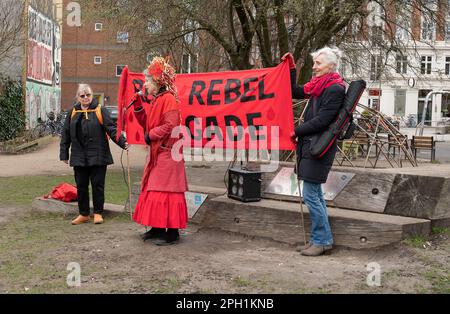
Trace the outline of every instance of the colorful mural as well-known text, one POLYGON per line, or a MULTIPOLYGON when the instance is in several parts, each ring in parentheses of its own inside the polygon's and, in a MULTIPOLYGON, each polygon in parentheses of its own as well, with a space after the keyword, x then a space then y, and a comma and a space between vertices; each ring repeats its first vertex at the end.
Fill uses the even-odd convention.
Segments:
POLYGON ((34 128, 38 123, 39 119, 45 121, 47 118, 46 114, 51 111, 52 111, 56 114, 60 112, 61 96, 61 89, 58 87, 47 86, 40 84, 32 82, 27 82, 26 85, 27 98, 26 99, 26 115, 28 123, 27 123, 29 128, 34 128))
POLYGON ((47 119, 47 113, 51 111, 59 114, 61 106, 60 70, 61 68, 61 33, 59 25, 34 8, 29 5, 28 14, 29 29, 28 36, 28 60, 27 71, 26 94, 26 106, 27 128, 33 128, 37 125, 39 120, 44 121, 47 119))

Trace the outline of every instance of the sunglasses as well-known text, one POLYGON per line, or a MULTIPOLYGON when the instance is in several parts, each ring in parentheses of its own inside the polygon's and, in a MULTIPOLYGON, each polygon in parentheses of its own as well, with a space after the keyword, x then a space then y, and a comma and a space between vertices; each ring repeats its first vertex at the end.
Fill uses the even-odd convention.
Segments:
POLYGON ((88 98, 92 96, 91 94, 87 94, 83 95, 79 95, 79 97, 83 99, 87 97, 88 98))

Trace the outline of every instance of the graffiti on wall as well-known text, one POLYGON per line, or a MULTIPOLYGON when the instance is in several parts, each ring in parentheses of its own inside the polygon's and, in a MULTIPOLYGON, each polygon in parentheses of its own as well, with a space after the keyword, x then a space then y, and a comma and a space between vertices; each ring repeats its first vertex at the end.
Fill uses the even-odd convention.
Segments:
POLYGON ((61 92, 60 81, 61 75, 60 71, 61 67, 61 30, 59 25, 29 5, 28 12, 28 20, 29 24, 28 29, 28 58, 27 71, 26 94, 26 105, 27 127, 34 128, 39 122, 47 120, 47 113, 51 111, 58 113, 61 107, 61 92))
POLYGON ((57 87, 48 86, 40 84, 33 82, 27 82, 26 85, 27 96, 26 101, 26 115, 28 123, 28 128, 33 128, 37 125, 39 120, 45 121, 47 118, 47 113, 52 111, 56 114, 60 112, 61 94, 61 89, 57 87))
POLYGON ((43 15, 30 6, 28 18, 29 25, 28 42, 28 57, 27 78, 31 80, 49 85, 53 85, 54 60, 53 56, 54 36, 54 23, 43 15))

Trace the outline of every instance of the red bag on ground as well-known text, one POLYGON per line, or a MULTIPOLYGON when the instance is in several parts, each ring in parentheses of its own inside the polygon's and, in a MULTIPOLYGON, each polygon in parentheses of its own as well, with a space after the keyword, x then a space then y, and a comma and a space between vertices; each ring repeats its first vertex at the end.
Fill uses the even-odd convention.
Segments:
POLYGON ((50 198, 60 200, 64 202, 69 202, 76 201, 77 199, 77 188, 74 186, 70 184, 66 183, 62 183, 53 188, 53 189, 49 194, 44 197, 46 198, 50 198))

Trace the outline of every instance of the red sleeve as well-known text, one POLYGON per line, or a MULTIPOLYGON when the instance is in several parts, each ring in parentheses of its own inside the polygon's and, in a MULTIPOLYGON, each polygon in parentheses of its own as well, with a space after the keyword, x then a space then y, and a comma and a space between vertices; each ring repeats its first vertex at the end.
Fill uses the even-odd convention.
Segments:
POLYGON ((138 122, 142 127, 144 130, 145 133, 146 131, 146 124, 147 116, 146 112, 143 107, 140 107, 140 109, 134 111, 135 116, 138 122))
POLYGON ((163 122, 161 125, 150 130, 149 134, 150 138, 152 141, 161 139, 171 135, 171 133, 173 128, 174 128, 180 124, 180 114, 178 110, 172 110, 170 111, 169 111, 163 115, 163 122))

